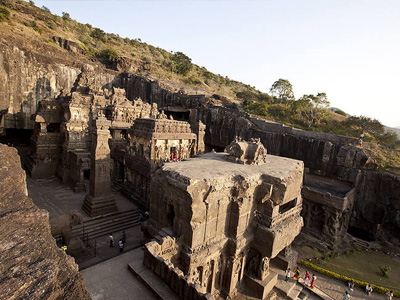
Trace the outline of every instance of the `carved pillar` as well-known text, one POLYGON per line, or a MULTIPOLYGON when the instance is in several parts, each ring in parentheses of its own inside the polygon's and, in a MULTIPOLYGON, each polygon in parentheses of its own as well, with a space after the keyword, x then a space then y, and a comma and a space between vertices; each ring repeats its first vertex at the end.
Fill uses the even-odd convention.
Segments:
POLYGON ((83 209, 88 215, 95 216, 112 212, 117 211, 117 207, 114 199, 111 193, 110 168, 110 151, 108 143, 108 139, 110 122, 104 117, 98 117, 98 119, 94 121, 94 135, 93 146, 91 152, 91 167, 89 191, 84 200, 83 209))
POLYGON ((205 147, 204 140, 205 130, 206 126, 200 121, 199 122, 192 125, 192 129, 193 131, 197 136, 196 154, 200 154, 205 152, 205 147))

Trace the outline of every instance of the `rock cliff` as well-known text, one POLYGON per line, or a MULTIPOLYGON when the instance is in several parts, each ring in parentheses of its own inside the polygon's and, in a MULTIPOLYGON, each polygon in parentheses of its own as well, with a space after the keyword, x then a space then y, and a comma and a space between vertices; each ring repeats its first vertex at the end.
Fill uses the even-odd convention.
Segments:
POLYGON ((58 248, 50 232, 49 217, 48 212, 37 208, 27 194, 25 174, 20 165, 20 159, 17 153, 16 149, 0 144, 0 229, 2 240, 0 247, 0 258, 1 262, 0 271, 2 275, 0 282, 0 299, 91 299, 87 291, 82 278, 73 259, 58 248))

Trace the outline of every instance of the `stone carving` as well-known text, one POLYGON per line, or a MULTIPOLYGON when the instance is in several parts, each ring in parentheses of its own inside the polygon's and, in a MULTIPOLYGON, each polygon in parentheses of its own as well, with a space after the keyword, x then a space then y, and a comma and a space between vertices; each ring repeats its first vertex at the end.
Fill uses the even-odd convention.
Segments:
POLYGON ((227 146, 225 150, 229 155, 227 159, 237 163, 255 165, 264 164, 267 151, 259 139, 253 139, 248 142, 243 141, 237 138, 231 143, 227 146))
POLYGON ((221 293, 232 296, 242 281, 246 281, 246 286, 253 286, 258 292, 257 298, 264 299, 277 281, 277 276, 269 268, 270 259, 274 258, 291 243, 302 227, 301 208, 301 199, 300 195, 303 175, 303 166, 301 162, 279 157, 265 155, 265 163, 257 165, 239 165, 226 160, 227 154, 221 153, 208 153, 184 162, 167 164, 155 173, 150 188, 150 218, 144 227, 146 232, 151 236, 165 232, 167 228, 171 236, 180 237, 179 242, 180 250, 172 261, 180 261, 174 266, 183 272, 187 282, 198 282, 198 290, 203 293, 221 293), (261 202, 256 195, 258 185, 272 186, 271 201, 261 202), (260 222, 265 216, 271 219, 269 228, 260 222), (260 219, 251 217, 257 210, 260 219), (300 200, 292 202, 293 197, 300 200), (279 213, 285 209, 285 214, 279 213))

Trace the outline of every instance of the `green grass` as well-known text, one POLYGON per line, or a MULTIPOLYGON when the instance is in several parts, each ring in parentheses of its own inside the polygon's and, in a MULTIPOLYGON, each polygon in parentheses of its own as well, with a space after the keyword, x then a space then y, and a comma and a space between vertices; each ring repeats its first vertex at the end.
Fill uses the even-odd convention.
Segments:
POLYGON ((391 289, 400 290, 400 258, 373 251, 357 251, 351 254, 342 254, 336 257, 329 257, 324 260, 319 260, 318 265, 326 269, 345 276, 391 289), (383 277, 379 268, 385 266, 392 267, 388 278, 383 277))

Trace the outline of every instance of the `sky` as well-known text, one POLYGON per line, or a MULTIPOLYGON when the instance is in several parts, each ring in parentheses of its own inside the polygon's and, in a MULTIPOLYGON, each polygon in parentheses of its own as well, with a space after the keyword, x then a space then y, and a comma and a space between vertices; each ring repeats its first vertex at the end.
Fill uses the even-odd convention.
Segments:
POLYGON ((189 0, 183 1, 161 0, 156 1, 136 0, 105 1, 87 0, 34 0, 35 4, 40 7, 44 5, 57 15, 68 12, 72 18, 82 23, 88 23, 109 33, 116 33, 122 37, 139 38, 146 43, 171 51, 180 51, 189 56, 195 64, 206 67, 210 71, 253 86, 264 92, 268 92, 273 83, 280 78, 290 80, 296 99, 305 94, 326 93, 332 107, 339 108, 351 115, 368 117, 379 120, 382 124, 393 127, 400 127, 400 96, 398 92, 400 85, 400 0, 394 0, 255 0, 251 1, 189 0))

